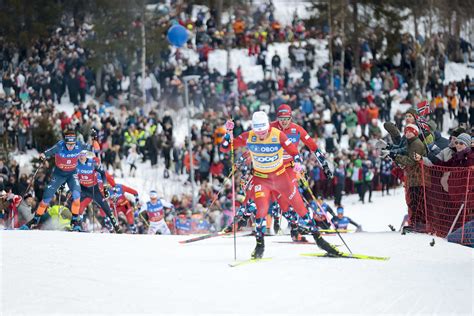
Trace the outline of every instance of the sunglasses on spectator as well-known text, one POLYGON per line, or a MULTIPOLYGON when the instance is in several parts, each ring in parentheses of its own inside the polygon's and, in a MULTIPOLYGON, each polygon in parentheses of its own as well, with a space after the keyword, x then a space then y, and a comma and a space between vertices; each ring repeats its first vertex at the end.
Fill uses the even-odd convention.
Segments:
POLYGON ((288 121, 292 118, 290 117, 278 117, 278 120, 281 121, 288 121))
POLYGON ((465 145, 463 142, 455 141, 456 146, 457 145, 461 145, 459 144, 465 145))

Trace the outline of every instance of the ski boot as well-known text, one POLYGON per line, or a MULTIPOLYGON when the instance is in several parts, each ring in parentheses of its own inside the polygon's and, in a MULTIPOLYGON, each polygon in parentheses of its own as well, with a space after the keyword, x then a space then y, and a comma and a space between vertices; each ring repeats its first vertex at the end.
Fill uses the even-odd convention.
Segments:
POLYGON ((273 227, 275 235, 278 235, 281 230, 280 221, 279 219, 275 218, 274 220, 273 227))
POLYGON ((115 233, 120 234, 122 233, 122 231, 116 220, 114 216, 111 216, 110 219, 112 225, 115 232, 115 233))
POLYGON ((114 230, 114 228, 109 217, 105 217, 104 220, 104 225, 103 225, 106 229, 108 233, 112 233, 114 230))
POLYGON ((321 234, 319 232, 315 232, 314 234, 313 232, 313 237, 318 247, 327 252, 327 255, 333 257, 337 257, 341 256, 341 252, 338 251, 336 247, 332 245, 322 238, 321 234))
POLYGON ((254 259, 261 259, 263 256, 265 246, 264 245, 264 237, 262 236, 258 237, 256 237, 256 246, 254 250, 251 255, 251 258, 254 259))
POLYGON ((33 218, 28 222, 23 225, 18 229, 22 230, 28 230, 37 228, 39 226, 40 218, 42 217, 36 214, 35 214, 33 218))
POLYGON ((132 234, 137 234, 138 232, 137 228, 135 224, 131 224, 130 226, 129 224, 129 230, 131 233, 132 234))
POLYGON ((81 220, 80 215, 73 215, 71 219, 71 227, 72 231, 81 232, 82 232, 81 220))
POLYGON ((289 225, 291 226, 290 235, 291 237, 294 242, 307 242, 306 238, 302 235, 300 234, 299 229, 297 224, 293 223, 289 225))
POLYGON ((224 233, 230 233, 232 230, 233 229, 233 225, 231 224, 227 226, 223 229, 222 230, 221 232, 224 233))

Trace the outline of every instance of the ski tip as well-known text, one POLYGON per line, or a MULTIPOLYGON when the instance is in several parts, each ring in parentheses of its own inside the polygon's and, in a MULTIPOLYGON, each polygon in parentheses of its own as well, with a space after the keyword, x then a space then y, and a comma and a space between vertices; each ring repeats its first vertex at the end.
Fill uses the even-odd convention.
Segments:
POLYGON ((252 259, 244 260, 240 261, 236 261, 232 263, 228 263, 229 267, 234 267, 256 263, 265 261, 269 261, 273 258, 271 257, 266 257, 268 258, 252 259))
POLYGON ((358 259, 365 260, 369 260, 386 261, 390 259, 390 257, 373 256, 369 255, 357 254, 344 253, 343 252, 341 256, 330 256, 326 253, 304 253, 299 255, 302 255, 300 256, 315 257, 338 258, 358 259))

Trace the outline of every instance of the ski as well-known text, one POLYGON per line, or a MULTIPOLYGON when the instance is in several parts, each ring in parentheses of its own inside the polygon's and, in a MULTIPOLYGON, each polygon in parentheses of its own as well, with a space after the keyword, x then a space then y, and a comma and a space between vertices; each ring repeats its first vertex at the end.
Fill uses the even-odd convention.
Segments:
POLYGON ((274 243, 292 244, 315 244, 314 242, 304 241, 274 241, 274 243))
POLYGON ((338 258, 360 259, 385 261, 390 259, 390 257, 371 256, 369 255, 358 254, 342 253, 342 256, 339 257, 335 256, 330 256, 329 257, 327 253, 304 253, 299 255, 302 255, 300 256, 317 257, 338 258))
MULTIPOLYGON (((255 233, 254 232, 250 232, 248 233, 237 235, 237 237, 244 237, 255 236, 255 233)), ((233 234, 232 236, 227 236, 227 235, 222 238, 233 238, 233 234)))
POLYGON ((230 267, 234 267, 256 263, 264 261, 269 261, 273 258, 269 257, 268 258, 254 259, 250 259, 241 261, 237 261, 229 264, 230 267))
POLYGON ((179 241, 181 244, 194 242, 203 240, 215 237, 223 236, 231 233, 217 232, 213 232, 215 233, 212 233, 196 237, 184 240, 179 241))
POLYGON ((326 233, 338 233, 336 232, 343 233, 348 233, 355 232, 355 230, 339 229, 340 230, 330 229, 319 229, 319 232, 326 233))

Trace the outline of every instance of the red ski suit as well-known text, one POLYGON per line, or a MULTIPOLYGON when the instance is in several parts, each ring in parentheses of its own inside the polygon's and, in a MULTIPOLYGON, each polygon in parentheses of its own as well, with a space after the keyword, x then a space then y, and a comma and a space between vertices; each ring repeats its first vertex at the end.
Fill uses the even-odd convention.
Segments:
MULTIPOLYGON (((253 186, 249 195, 254 197, 257 208, 256 218, 259 219, 266 217, 268 211, 272 194, 279 197, 277 200, 283 210, 288 210, 291 205, 299 215, 303 217, 308 212, 300 195, 296 184, 292 182, 287 173, 283 161, 283 155, 284 151, 293 157, 297 155, 298 151, 296 147, 287 137, 284 133, 275 128, 270 128, 268 135, 264 140, 260 140, 253 131, 245 132, 234 139, 234 148, 244 147, 245 146, 249 149, 252 160, 253 168, 253 186)), ((221 147, 221 151, 226 152, 230 151, 230 144, 225 140, 221 147)))
POLYGON ((113 193, 119 195, 114 199, 109 199, 109 203, 112 210, 118 215, 118 213, 122 213, 126 216, 128 225, 134 224, 134 209, 130 201, 126 198, 125 193, 128 193, 138 197, 138 192, 132 188, 129 187, 122 184, 117 184, 114 180, 113 176, 106 172, 107 183, 111 184, 111 187, 115 188, 120 186, 119 190, 116 190, 117 193, 113 193), (114 201, 111 200, 116 200, 114 205, 114 201))
MULTIPOLYGON (((283 132, 288 138, 296 147, 298 149, 299 142, 302 141, 312 152, 316 151, 318 147, 316 143, 309 135, 305 129, 301 126, 295 123, 291 122, 285 130, 277 121, 270 122, 270 126, 275 128, 283 132)), ((290 178, 292 182, 297 185, 298 181, 297 177, 293 170, 293 157, 287 153, 285 151, 283 155, 284 163, 286 168, 286 172, 290 178)))

